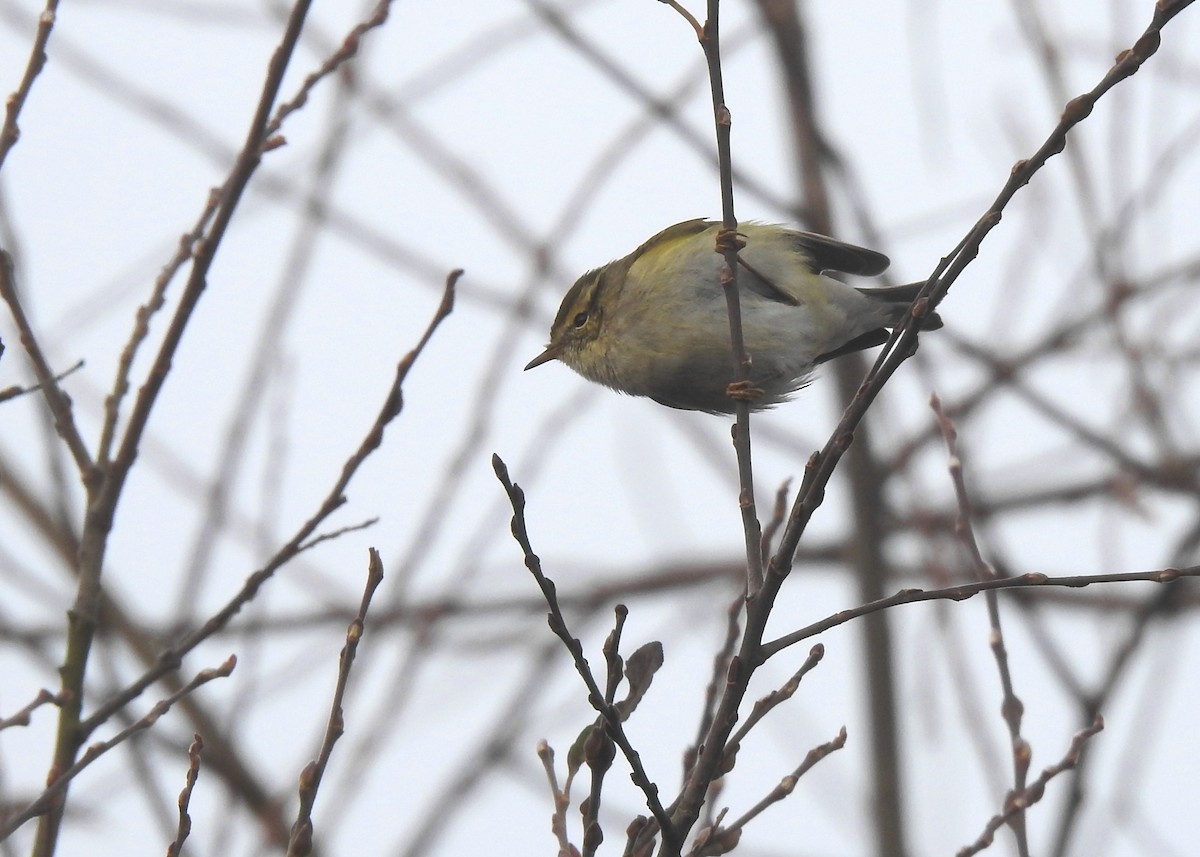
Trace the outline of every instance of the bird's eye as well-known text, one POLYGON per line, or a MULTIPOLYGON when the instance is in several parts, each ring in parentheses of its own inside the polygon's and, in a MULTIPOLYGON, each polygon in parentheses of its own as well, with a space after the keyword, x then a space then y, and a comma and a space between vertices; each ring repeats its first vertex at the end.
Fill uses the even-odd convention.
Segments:
POLYGON ((582 328, 587 323, 589 316, 587 312, 579 312, 573 319, 573 327, 577 329, 582 328))

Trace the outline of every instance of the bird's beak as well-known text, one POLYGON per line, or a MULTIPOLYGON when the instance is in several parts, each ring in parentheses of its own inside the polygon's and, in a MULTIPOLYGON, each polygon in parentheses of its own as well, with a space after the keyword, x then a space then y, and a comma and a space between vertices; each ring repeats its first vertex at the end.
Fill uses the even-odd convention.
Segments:
POLYGON ((528 363, 524 368, 526 371, 558 358, 564 350, 562 344, 550 344, 543 352, 528 363))

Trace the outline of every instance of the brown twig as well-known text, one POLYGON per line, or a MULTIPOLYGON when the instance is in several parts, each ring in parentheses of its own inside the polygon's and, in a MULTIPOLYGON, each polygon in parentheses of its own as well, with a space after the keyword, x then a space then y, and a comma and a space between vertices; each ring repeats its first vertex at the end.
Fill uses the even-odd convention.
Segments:
MULTIPOLYGON (((736 420, 732 436, 737 457, 740 489, 739 498, 747 560, 747 620, 738 653, 730 658, 725 688, 716 707, 683 788, 672 807, 671 824, 681 840, 692 829, 722 761, 726 744, 751 675, 759 662, 756 651, 774 595, 760 599, 764 584, 761 526, 755 509, 748 398, 734 395, 736 420), (765 603, 757 617, 751 617, 751 604, 765 603)), ((719 0, 707 0, 707 21, 698 32, 708 65, 717 143, 723 221, 716 248, 726 258, 720 274, 729 318, 734 380, 730 391, 745 388, 751 359, 744 346, 737 281, 738 252, 744 243, 737 235, 737 220, 734 211, 730 138, 731 116, 725 101, 720 55, 719 0)), ((681 852, 664 838, 662 853, 669 855, 681 852)))
POLYGON ((192 794, 199 775, 201 759, 201 753, 204 745, 200 734, 195 734, 192 742, 188 749, 189 763, 185 779, 185 785, 178 796, 178 823, 176 837, 168 847, 166 853, 167 857, 179 857, 182 851, 183 845, 192 828, 192 822, 188 811, 192 794))
POLYGON ((280 568, 302 551, 322 522, 345 502, 344 492, 360 466, 381 445, 385 429, 403 408, 402 387, 408 373, 440 324, 452 311, 454 304, 454 288, 463 271, 455 269, 447 278, 442 300, 419 342, 398 364, 395 377, 386 395, 381 409, 357 450, 343 464, 341 472, 315 514, 306 521, 263 567, 251 574, 237 593, 202 625, 162 652, 157 663, 124 689, 101 705, 79 728, 85 735, 137 696, 161 676, 178 667, 184 655, 225 626, 254 597, 258 590, 280 568))
POLYGON ((738 503, 742 519, 747 565, 747 593, 750 597, 761 588, 763 581, 763 563, 761 526, 757 516, 753 476, 751 434, 749 417, 752 398, 757 392, 751 390, 748 380, 752 357, 745 349, 738 283, 739 251, 745 247, 745 240, 737 233, 738 225, 734 207, 731 137, 732 118, 725 98, 721 60, 720 31, 720 0, 707 0, 707 18, 701 31, 700 42, 708 65, 718 158, 718 169, 722 211, 722 227, 717 237, 716 252, 724 256, 724 263, 719 274, 724 293, 729 321, 733 382, 729 387, 735 406, 736 422, 732 433, 737 460, 740 485, 738 503), (743 391, 751 395, 733 395, 734 391, 743 391))
MULTIPOLYGON (((1121 53, 1114 64, 1095 87, 1068 103, 1059 122, 1031 157, 1014 165, 1011 175, 989 208, 948 256, 935 268, 915 304, 915 313, 923 317, 938 304, 952 284, 977 254, 983 239, 999 222, 1004 209, 1017 191, 1029 182, 1048 160, 1064 148, 1069 132, 1089 115, 1096 102, 1118 83, 1133 74, 1157 49, 1163 27, 1193 0, 1165 0, 1156 5, 1151 22, 1132 48, 1121 53)), ((888 379, 913 352, 919 325, 910 320, 895 330, 825 447, 815 455, 793 508, 779 548, 768 567, 768 578, 772 572, 785 576, 791 566, 791 554, 824 494, 824 488, 852 438, 853 431, 888 379)))
POLYGON ((201 670, 196 676, 181 689, 155 704, 147 714, 109 739, 92 745, 68 768, 60 773, 39 796, 22 809, 6 816, 0 824, 0 840, 5 839, 26 822, 33 818, 45 815, 61 803, 61 796, 73 779, 96 760, 134 735, 148 730, 181 699, 212 680, 229 676, 236 665, 236 657, 232 656, 218 667, 201 670))
POLYGON ((763 529, 760 550, 762 556, 769 556, 774 539, 776 534, 786 519, 788 510, 787 501, 791 483, 791 479, 787 478, 776 491, 775 503, 771 518, 763 529))
MULTIPOLYGON (((591 775, 588 796, 581 806, 583 831, 582 846, 582 857, 593 857, 604 839, 599 817, 605 776, 610 769, 615 755, 615 746, 611 737, 606 733, 604 720, 601 715, 592 726, 583 743, 582 761, 586 764, 591 775)), ((615 624, 605 641, 602 648, 606 666, 604 701, 607 706, 613 706, 622 678, 624 665, 620 652, 620 642, 628 610, 622 603, 615 606, 615 624)))
POLYGON ((727 744, 727 753, 736 751, 753 727, 759 722, 772 710, 792 697, 798 689, 801 681, 805 675, 817 666, 824 657, 825 649, 823 644, 818 643, 813 646, 804 662, 784 684, 756 701, 746 719, 729 740, 727 744))
POLYGON ((165 306, 167 289, 177 273, 191 257, 197 244, 203 238, 222 198, 221 189, 215 188, 209 193, 205 204, 192 228, 181 236, 173 255, 160 269, 154 281, 149 299, 136 310, 133 327, 119 357, 115 378, 104 403, 104 420, 97 449, 97 461, 105 466, 111 458, 112 446, 117 436, 121 404, 130 389, 130 373, 139 350, 149 336, 152 317, 165 306))
POLYGON ((731 139, 731 114, 725 102, 720 43, 719 0, 708 0, 706 21, 703 26, 685 9, 673 0, 661 0, 681 15, 694 29, 704 52, 710 84, 717 148, 717 160, 722 208, 722 225, 717 237, 715 251, 725 257, 719 275, 725 297, 729 323, 733 381, 729 387, 730 398, 734 401, 736 420, 732 435, 737 458, 740 488, 738 502, 742 520, 746 551, 748 593, 753 594, 762 586, 763 573, 762 534, 756 511, 753 480, 752 453, 749 417, 751 401, 760 393, 750 386, 748 380, 751 358, 745 348, 738 285, 739 252, 745 245, 745 239, 737 233, 738 223, 734 209, 731 139))
MULTIPOLYGON (((40 383, 27 387, 14 385, 0 390, 0 403, 39 391, 43 389, 40 383)), ((68 369, 53 376, 56 382, 61 381, 83 367, 85 361, 81 360, 68 369)), ((3 344, 0 342, 0 357, 3 353, 3 344)))
POLYGON ((1056 764, 1044 769, 1037 779, 1026 788, 1010 792, 1006 797, 1003 811, 989 820, 984 831, 974 843, 961 849, 956 853, 956 857, 970 857, 989 847, 997 830, 1040 800, 1044 795, 1045 788, 1049 781, 1064 771, 1074 768, 1078 764, 1086 741, 1104 728, 1104 721, 1098 715, 1092 725, 1077 733, 1073 738, 1067 754, 1056 764))
POLYGON ((289 100, 280 104, 275 113, 265 127, 265 144, 269 147, 274 146, 268 138, 277 133, 288 116, 305 105, 310 94, 322 80, 335 72, 357 55, 363 38, 369 32, 382 26, 388 18, 393 0, 379 0, 371 14, 351 29, 343 39, 341 45, 327 57, 315 71, 306 76, 296 94, 289 100))
POLYGON ((714 657, 711 677, 707 685, 701 719, 694 743, 684 752, 684 777, 693 769, 701 746, 710 729, 722 688, 730 668, 730 663, 738 643, 740 627, 739 620, 745 601, 744 590, 732 600, 727 609, 726 634, 721 647, 714 657))
POLYGON ((381 519, 374 517, 355 524, 343 526, 327 532, 314 535, 299 546, 298 552, 306 552, 327 541, 335 540, 349 533, 363 531, 376 525, 381 519))
POLYGON ((47 59, 46 48, 57 17, 58 0, 47 0, 46 6, 38 19, 38 25, 24 73, 18 87, 7 99, 4 122, 0 128, 0 168, 2 168, 8 154, 20 138, 18 119, 32 89, 33 83, 44 67, 47 59))
POLYGON ((865 615, 905 604, 937 600, 962 601, 984 592, 1039 587, 1060 587, 1075 588, 1108 583, 1123 583, 1135 581, 1169 584, 1181 579, 1200 577, 1200 565, 1181 568, 1168 568, 1151 571, 1069 576, 1050 576, 1038 573, 1030 573, 931 590, 903 589, 888 597, 839 612, 819 621, 763 644, 760 649, 763 659, 769 658, 786 648, 865 615))
POLYGON ((803 761, 765 796, 752 807, 727 826, 714 825, 713 829, 701 833, 689 854, 693 857, 707 857, 724 854, 735 847, 746 825, 772 805, 783 800, 792 794, 800 778, 825 757, 845 747, 847 732, 843 726, 835 738, 810 750, 803 761))
POLYGON ((539 586, 549 608, 548 621, 551 629, 566 647, 588 691, 588 701, 603 718, 612 739, 621 750, 631 768, 631 779, 642 792, 663 836, 664 846, 679 850, 680 846, 676 832, 658 797, 658 787, 646 773, 639 755, 625 734, 617 707, 607 702, 584 654, 581 642, 571 634, 557 600, 555 583, 542 572, 540 559, 533 549, 529 539, 524 516, 525 499, 523 490, 511 480, 506 466, 501 458, 494 454, 492 458, 493 469, 509 497, 513 512, 511 523, 512 535, 524 553, 525 564, 539 586))
MULTIPOLYGON (((1009 733, 1012 755, 1014 791, 1019 793, 1025 788, 1033 750, 1021 733, 1024 705, 1015 692, 1000 618, 998 597, 995 591, 986 591, 985 596, 990 627, 989 642, 998 670, 1002 689, 1002 715, 1009 733)), ((946 444, 950 473, 959 510, 955 530, 968 553, 976 580, 982 581, 995 580, 999 576, 983 556, 973 528, 970 500, 957 443, 957 430, 942 408, 939 398, 934 394, 930 402, 946 444)), ((1013 812, 1008 821, 1015 837, 1018 855, 1029 857, 1028 837, 1023 812, 1013 812)))
MULTIPOLYGON (((152 411, 171 368, 172 361, 194 309, 207 284, 208 273, 242 195, 261 160, 267 120, 301 32, 311 0, 296 0, 269 66, 243 147, 232 169, 206 239, 198 247, 187 284, 144 383, 137 397, 115 458, 103 470, 94 466, 69 422, 66 437, 87 490, 87 507, 77 563, 78 575, 75 601, 69 612, 66 649, 60 671, 62 692, 72 700, 61 709, 53 757, 47 780, 52 783, 71 767, 88 732, 82 725, 82 692, 89 654, 98 623, 102 569, 118 501, 137 456, 152 411)), ((33 852, 34 857, 49 857, 54 853, 64 807, 65 783, 53 808, 41 818, 33 852)), ((37 369, 59 424, 70 413, 47 372, 37 369)), ((25 342, 26 350, 33 351, 37 343, 25 342)))
POLYGON ((566 812, 570 805, 569 792, 569 784, 560 789, 554 767, 555 753, 546 740, 540 740, 537 747, 537 754, 543 766, 551 790, 554 803, 554 810, 552 814, 551 827, 559 846, 559 857, 579 857, 579 851, 569 840, 567 832, 566 812))
POLYGON ((0 718, 0 731, 17 726, 28 726, 31 721, 32 713, 38 708, 46 704, 61 705, 60 698, 47 689, 41 689, 32 701, 11 716, 4 718, 0 718))
POLYGON ((17 284, 13 259, 7 251, 0 249, 0 296, 8 305, 22 345, 31 365, 40 388, 54 418, 55 429, 68 448, 85 483, 95 478, 93 461, 74 419, 71 400, 58 384, 58 376, 54 373, 25 312, 17 284))
POLYGON ((337 677, 324 737, 316 758, 305 766, 300 777, 299 790, 299 804, 296 820, 292 827, 287 849, 287 857, 304 857, 312 853, 313 837, 312 812, 320 785, 336 742, 344 732, 344 719, 343 704, 357 648, 365 629, 366 615, 375 591, 383 579, 383 563, 376 549, 370 548, 369 554, 368 574, 358 611, 347 631, 345 643, 340 653, 337 677))

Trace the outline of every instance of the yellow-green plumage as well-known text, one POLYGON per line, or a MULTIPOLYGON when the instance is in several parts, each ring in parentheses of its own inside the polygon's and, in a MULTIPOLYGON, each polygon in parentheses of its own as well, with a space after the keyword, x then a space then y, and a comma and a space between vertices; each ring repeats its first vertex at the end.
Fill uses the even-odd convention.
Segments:
MULTIPOLYGON (((565 296, 551 330, 551 345, 526 368, 557 358, 586 378, 628 394, 648 396, 670 407, 719 413, 732 413, 734 406, 726 391, 733 378, 727 306, 718 275, 724 259, 715 252, 718 223, 694 219, 667 228, 625 257, 583 275, 565 296)), ((746 243, 739 255, 738 281, 745 343, 752 362, 749 381, 764 394, 752 404, 757 409, 779 403, 807 382, 815 365, 835 355, 881 343, 888 329, 903 320, 920 284, 886 289, 860 290, 820 274, 825 269, 866 276, 879 274, 889 265, 886 255, 771 224, 743 223, 738 228, 746 243)), ((941 320, 934 314, 924 320, 925 329, 939 327, 941 320)))

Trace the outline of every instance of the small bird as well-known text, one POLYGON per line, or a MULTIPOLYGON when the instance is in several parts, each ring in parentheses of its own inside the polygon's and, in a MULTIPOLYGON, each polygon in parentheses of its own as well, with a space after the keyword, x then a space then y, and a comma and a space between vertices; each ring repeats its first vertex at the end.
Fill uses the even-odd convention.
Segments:
MULTIPOLYGON (((696 218, 666 228, 625 257, 583 274, 566 294, 551 328, 549 346, 525 367, 526 371, 556 358, 587 379, 631 395, 645 396, 673 408, 728 415, 736 409, 728 390, 734 378, 726 300, 718 275, 725 260, 715 250, 720 223, 696 218)), ((885 343, 890 329, 904 321, 922 283, 887 288, 859 289, 823 275, 824 270, 869 277, 883 273, 890 261, 885 255, 819 235, 771 224, 748 222, 739 224, 739 291, 744 341, 752 362, 743 392, 755 411, 783 402, 810 380, 814 367, 833 358, 885 343)), ((942 327, 941 318, 932 312, 921 321, 923 330, 942 327)))

